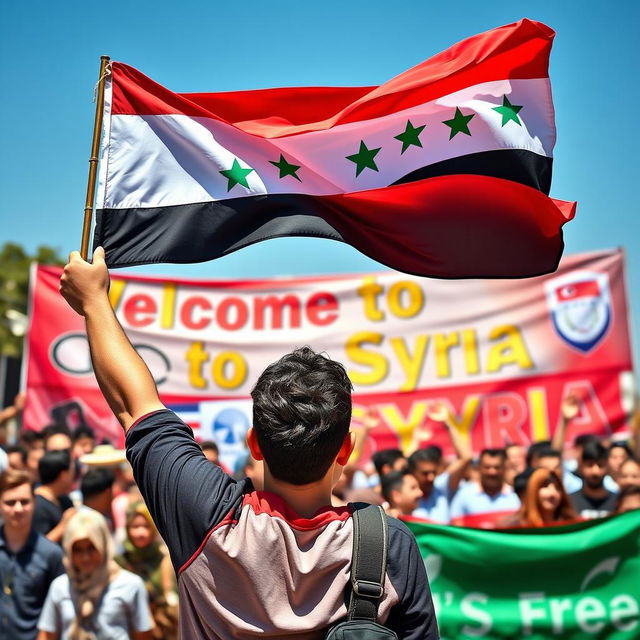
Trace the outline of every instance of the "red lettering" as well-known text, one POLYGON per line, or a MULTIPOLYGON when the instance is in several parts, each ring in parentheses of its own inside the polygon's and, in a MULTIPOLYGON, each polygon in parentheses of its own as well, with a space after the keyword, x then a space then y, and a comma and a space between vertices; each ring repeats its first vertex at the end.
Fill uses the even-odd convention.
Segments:
POLYGON ((290 318, 289 328, 300 328, 301 317, 299 299, 293 295, 287 295, 280 298, 276 296, 268 296, 264 298, 256 298, 254 301, 254 310, 255 314, 254 325, 255 329, 265 329, 265 309, 271 308, 271 329, 280 329, 283 325, 283 311, 285 306, 289 308, 290 318))
POLYGON ((209 315, 204 312, 213 310, 213 308, 210 302, 206 298, 199 296, 193 296, 185 300, 181 307, 180 316, 182 324, 189 329, 196 330, 201 330, 208 326, 211 322, 213 314, 209 315), (200 309, 197 320, 194 317, 194 311, 200 309))
POLYGON ((505 392, 501 394, 494 394, 486 397, 483 408, 486 447, 491 448, 503 447, 506 442, 516 444, 524 444, 528 442, 522 428, 527 416, 527 409, 524 400, 516 393, 505 392))
POLYGON ((328 292, 318 292, 309 298, 306 305, 306 312, 308 320, 312 323, 319 326, 325 326, 334 322, 338 317, 338 301, 334 295, 328 292))
POLYGON ((157 304, 151 296, 143 294, 135 294, 126 300, 123 311, 125 320, 127 324, 133 327, 142 327, 150 325, 154 320, 157 313, 157 304))
POLYGON ((246 324, 249 313, 246 303, 240 297, 230 297, 224 299, 218 306, 216 314, 217 324, 223 329, 231 331, 240 329, 246 324), (229 313, 232 308, 236 309, 235 315, 236 317, 234 321, 229 320, 229 313))

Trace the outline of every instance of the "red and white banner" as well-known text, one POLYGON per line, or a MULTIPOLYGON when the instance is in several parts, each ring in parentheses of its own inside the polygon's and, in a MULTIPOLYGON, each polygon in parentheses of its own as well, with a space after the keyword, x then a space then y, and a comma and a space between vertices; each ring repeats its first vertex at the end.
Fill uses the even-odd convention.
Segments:
MULTIPOLYGON (((369 405, 377 408, 384 423, 373 432, 370 447, 411 446, 414 429, 424 430, 430 441, 451 449, 444 429, 426 418, 427 401, 437 398, 449 403, 461 432, 471 439, 474 449, 549 438, 557 425, 562 397, 576 393, 582 400, 581 411, 566 435, 571 439, 581 432, 625 433, 632 391, 631 362, 622 252, 608 251, 567 257, 555 274, 524 280, 479 280, 441 281, 387 272, 360 275, 230 281, 181 280, 112 274, 111 301, 124 328, 155 376, 163 401, 191 424, 200 438, 218 440, 225 458, 231 462, 243 449, 244 434, 251 421, 250 389, 264 368, 292 348, 307 344, 344 363, 354 384, 354 423, 359 422, 369 405)), ((84 421, 103 435, 120 441, 120 430, 100 394, 91 367, 83 321, 66 304, 57 291, 61 269, 41 266, 34 268, 31 291, 31 324, 28 338, 25 427, 36 430, 56 420, 72 425, 84 421)))

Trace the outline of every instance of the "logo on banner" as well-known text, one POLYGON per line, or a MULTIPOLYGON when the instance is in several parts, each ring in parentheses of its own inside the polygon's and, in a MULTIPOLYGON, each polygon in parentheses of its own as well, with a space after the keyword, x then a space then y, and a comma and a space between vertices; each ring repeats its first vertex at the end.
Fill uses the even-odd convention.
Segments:
POLYGON ((612 306, 608 275, 604 273, 577 271, 565 276, 554 279, 545 284, 548 305, 550 310, 554 327, 559 336, 572 347, 582 352, 587 353, 599 344, 606 334, 611 324, 612 306))

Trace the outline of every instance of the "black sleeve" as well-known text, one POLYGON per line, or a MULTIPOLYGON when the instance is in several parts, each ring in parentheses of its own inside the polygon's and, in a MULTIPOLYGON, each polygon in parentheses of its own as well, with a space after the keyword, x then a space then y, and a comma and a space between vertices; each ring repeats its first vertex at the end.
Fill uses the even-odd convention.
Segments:
POLYGON ((435 613, 425 567, 414 536, 403 523, 394 518, 388 518, 389 526, 389 551, 387 573, 401 601, 392 608, 385 625, 396 632, 401 640, 438 640, 439 634, 435 613))
POLYGON ((169 410, 161 410, 144 417, 129 430, 126 440, 127 456, 132 466, 135 479, 159 531, 169 549, 174 567, 178 572, 199 548, 210 530, 240 507, 243 494, 251 489, 250 481, 237 483, 217 466, 208 461, 195 441, 191 429, 169 410))
POLYGON ((58 524, 60 518, 56 518, 55 507, 53 511, 50 508, 49 503, 40 496, 36 494, 35 503, 32 525, 35 531, 45 536, 58 524))

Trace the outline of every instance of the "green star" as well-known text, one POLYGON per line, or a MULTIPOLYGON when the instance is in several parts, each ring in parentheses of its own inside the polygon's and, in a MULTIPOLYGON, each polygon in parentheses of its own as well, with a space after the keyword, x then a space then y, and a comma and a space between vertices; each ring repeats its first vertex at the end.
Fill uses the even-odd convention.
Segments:
POLYGON ((417 128, 413 126, 409 119, 404 132, 394 137, 396 139, 402 142, 402 146, 401 155, 412 145, 419 147, 422 147, 422 143, 419 139, 419 135, 424 129, 426 125, 423 125, 417 128))
POLYGON ((287 176, 292 176, 296 179, 301 182, 300 178, 296 173, 300 168, 300 166, 292 164, 287 161, 281 153, 279 161, 269 161, 270 163, 278 168, 280 172, 278 177, 281 179, 287 176))
POLYGON ((377 155, 381 148, 372 149, 368 149, 363 140, 361 140, 358 153, 345 157, 356 164, 356 178, 366 168, 378 171, 374 158, 377 155))
POLYGON ((451 128, 449 139, 450 140, 459 133, 463 133, 467 135, 471 136, 468 126, 469 121, 473 118, 475 114, 472 114, 467 116, 463 115, 459 108, 456 107, 455 116, 449 120, 443 121, 443 123, 451 128))
POLYGON ((504 127, 509 121, 513 121, 520 126, 522 125, 517 114, 522 108, 522 106, 512 105, 505 94, 503 97, 503 105, 492 109, 502 115, 502 122, 501 126, 504 127))
POLYGON ((237 158, 234 158, 232 168, 227 170, 223 170, 219 171, 228 181, 227 191, 229 192, 237 183, 248 189, 249 187, 246 176, 255 170, 251 168, 242 168, 237 158))

